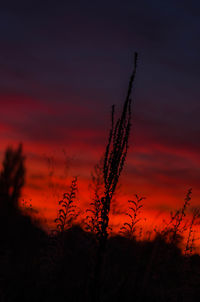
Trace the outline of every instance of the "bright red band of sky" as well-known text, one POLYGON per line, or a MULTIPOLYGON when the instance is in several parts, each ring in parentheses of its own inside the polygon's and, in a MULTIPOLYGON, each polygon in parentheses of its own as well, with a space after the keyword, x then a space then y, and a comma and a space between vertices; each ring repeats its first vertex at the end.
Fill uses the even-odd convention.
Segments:
MULTIPOLYGON (((2 145, 1 160, 3 159, 3 151, 9 145, 17 146, 19 141, 24 142, 24 150, 26 157, 27 176, 22 198, 31 203, 39 212, 41 216, 47 220, 47 224, 51 225, 57 214, 58 202, 62 197, 63 193, 68 191, 72 178, 77 175, 79 190, 78 197, 79 206, 84 212, 89 206, 92 195, 89 186, 91 182, 91 173, 104 153, 110 124, 109 117, 109 109, 104 118, 105 122, 103 129, 84 127, 64 127, 54 123, 54 119, 65 116, 66 120, 70 115, 73 120, 78 120, 82 115, 89 118, 95 114, 98 120, 98 112, 93 112, 67 106, 53 108, 35 100, 30 100, 14 96, 3 96, 5 103, 2 112, 4 116, 10 117, 10 122, 1 124, 2 145), (39 113, 43 120, 50 119, 51 123, 42 125, 33 119, 33 125, 29 125, 30 117, 39 113), (20 127, 19 122, 27 124, 27 129, 20 127), (33 136, 29 135, 33 126, 33 136), (42 139, 43 135, 47 136, 46 140, 42 139)), ((128 199, 134 199, 135 194, 146 197, 143 216, 147 219, 146 226, 154 226, 162 221, 162 220, 171 209, 179 208, 182 204, 187 190, 192 186, 194 194, 192 201, 193 206, 197 206, 200 195, 199 184, 199 161, 198 152, 187 146, 171 145, 152 138, 155 134, 151 128, 141 125, 141 121, 133 117, 131 139, 126 164, 121 179, 121 184, 116 196, 116 203, 111 215, 113 222, 118 229, 127 218, 123 215, 128 209, 128 199)))

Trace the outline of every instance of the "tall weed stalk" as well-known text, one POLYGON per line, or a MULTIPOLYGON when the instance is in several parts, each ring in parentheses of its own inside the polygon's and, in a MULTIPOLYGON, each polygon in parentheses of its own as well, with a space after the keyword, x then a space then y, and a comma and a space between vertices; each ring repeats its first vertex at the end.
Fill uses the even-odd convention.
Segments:
POLYGON ((98 246, 97 257, 94 276, 94 284, 93 301, 99 301, 99 295, 101 274, 103 263, 103 259, 105 251, 108 234, 108 229, 110 208, 111 204, 121 173, 123 169, 127 154, 128 149, 128 145, 130 133, 131 123, 131 95, 133 84, 135 78, 137 66, 137 53, 135 53, 134 62, 134 67, 130 79, 126 98, 123 107, 122 112, 120 117, 115 122, 115 105, 112 106, 111 121, 111 127, 107 144, 104 156, 103 165, 104 193, 103 197, 99 200, 99 206, 100 212, 98 218, 98 227, 97 234, 98 246))

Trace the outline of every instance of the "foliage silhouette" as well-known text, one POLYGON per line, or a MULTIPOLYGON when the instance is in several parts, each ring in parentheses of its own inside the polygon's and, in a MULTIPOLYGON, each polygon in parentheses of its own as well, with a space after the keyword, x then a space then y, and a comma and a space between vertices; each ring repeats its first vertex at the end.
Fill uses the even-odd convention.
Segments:
POLYGON ((103 174, 104 178, 105 194, 103 198, 101 198, 102 208, 101 212, 100 229, 99 233, 97 234, 99 238, 100 246, 104 246, 108 235, 107 231, 109 220, 110 205, 117 186, 120 175, 124 166, 128 148, 128 144, 130 132, 131 122, 131 96, 132 88, 135 77, 137 65, 137 53, 135 53, 134 64, 134 68, 130 79, 126 98, 124 104, 121 116, 115 123, 114 118, 114 112, 115 106, 112 107, 111 122, 111 127, 108 142, 105 153, 104 158, 103 174))
POLYGON ((166 238, 166 240, 176 244, 180 241, 184 232, 187 228, 187 223, 184 219, 186 216, 186 211, 188 207, 190 204, 191 199, 192 189, 189 189, 184 200, 184 202, 182 208, 176 211, 174 212, 176 213, 171 212, 170 219, 171 220, 167 223, 166 224, 165 228, 161 231, 162 237, 166 238))
POLYGON ((20 145, 16 150, 10 147, 6 150, 0 175, 0 269, 0 277, 1 281, 0 286, 0 301, 22 301, 29 300, 30 293, 35 290, 35 286, 37 282, 37 276, 39 273, 39 260, 40 250, 45 242, 46 235, 42 229, 38 221, 32 219, 25 210, 24 212, 19 205, 19 199, 21 195, 21 191, 25 180, 25 169, 24 162, 25 158, 22 151, 22 145, 20 145))
POLYGON ((96 200, 96 207, 99 211, 96 216, 98 220, 98 226, 96 229, 96 233, 98 242, 98 246, 96 262, 94 270, 94 275, 92 299, 94 301, 99 301, 100 297, 100 292, 101 274, 103 265, 103 261, 108 235, 108 229, 110 208, 113 196, 115 192, 116 188, 118 184, 119 178, 123 169, 127 154, 130 131, 131 123, 131 95, 133 84, 135 78, 137 65, 137 53, 135 53, 134 60, 134 66, 133 71, 131 75, 128 87, 127 95, 124 103, 121 115, 115 123, 114 117, 115 109, 112 105, 111 122, 111 127, 107 144, 103 160, 103 168, 104 190, 104 196, 97 202, 96 200))
POLYGON ((86 227, 86 229, 96 234, 99 234, 100 230, 101 213, 102 209, 102 205, 101 198, 103 197, 104 193, 104 188, 103 167, 103 161, 101 158, 100 162, 95 165, 94 170, 91 174, 92 178, 92 182, 90 185, 90 190, 93 194, 92 198, 92 202, 90 204, 90 208, 86 210, 87 214, 85 221, 86 227))
POLYGON ((136 193, 135 198, 136 196, 136 200, 128 200, 129 204, 129 213, 126 213, 126 215, 130 218, 130 222, 125 222, 120 231, 121 231, 122 235, 123 235, 130 238, 135 237, 136 237, 136 231, 138 223, 140 222, 142 218, 138 217, 140 213, 143 206, 143 205, 141 202, 146 198, 144 197, 139 197, 136 193))
POLYGON ((198 219, 200 216, 200 210, 197 208, 196 208, 193 210, 192 217, 189 227, 189 230, 187 238, 186 246, 184 251, 186 256, 191 256, 194 250, 195 246, 195 234, 194 226, 199 224, 198 219))
POLYGON ((15 150, 10 147, 6 150, 3 163, 2 166, 3 166, 2 170, 0 174, 0 206, 3 206, 5 212, 5 208, 8 207, 13 210, 17 210, 18 208, 18 201, 21 194, 21 190, 24 184, 25 180, 25 169, 24 162, 25 158, 23 154, 22 153, 22 145, 20 144, 16 150, 15 150))
POLYGON ((72 181, 69 192, 63 194, 63 199, 59 201, 59 205, 62 207, 59 209, 58 216, 55 220, 55 221, 57 224, 57 231, 62 233, 67 228, 71 227, 73 222, 74 222, 78 215, 78 214, 76 211, 76 205, 74 205, 74 202, 76 198, 76 194, 78 189, 77 184, 77 177, 75 177, 72 181))

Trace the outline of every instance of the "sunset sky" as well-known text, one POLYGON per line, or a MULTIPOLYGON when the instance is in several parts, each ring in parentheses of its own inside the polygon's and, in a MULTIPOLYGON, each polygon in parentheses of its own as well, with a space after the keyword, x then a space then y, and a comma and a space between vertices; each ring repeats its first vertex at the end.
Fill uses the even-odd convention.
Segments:
POLYGON ((33 206, 47 219, 54 219, 59 198, 67 190, 73 176, 78 175, 80 206, 85 209, 90 201, 89 185, 91 171, 103 154, 110 125, 110 113, 112 104, 116 104, 118 114, 125 98, 129 78, 133 64, 133 55, 136 50, 139 54, 138 69, 133 96, 133 117, 129 151, 117 198, 118 202, 119 212, 123 212, 126 202, 136 194, 146 197, 144 209, 153 217, 180 206, 188 189, 193 188, 192 206, 200 206, 200 90, 199 86, 200 66, 200 6, 199 1, 154 0, 126 1, 56 1, 48 0, 20 1, 10 0, 0 4, 0 137, 0 158, 2 162, 4 149, 9 145, 15 146, 22 141, 26 155, 27 177, 23 196, 28 202, 31 198, 33 206))

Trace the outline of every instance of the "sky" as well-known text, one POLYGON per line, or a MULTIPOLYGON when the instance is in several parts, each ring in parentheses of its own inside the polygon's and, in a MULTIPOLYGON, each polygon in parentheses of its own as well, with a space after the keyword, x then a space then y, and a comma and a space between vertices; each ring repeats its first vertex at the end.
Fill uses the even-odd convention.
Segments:
POLYGON ((118 215, 123 212, 128 200, 134 198, 134 193, 146 197, 145 206, 147 216, 156 217, 180 206, 188 189, 193 188, 192 206, 200 206, 200 121, 199 117, 200 107, 199 99, 200 51, 200 1, 153 0, 145 1, 52 1, 17 1, 11 0, 0 4, 0 138, 0 158, 2 162, 5 149, 8 145, 17 146, 18 142, 23 142, 27 169, 26 184, 22 197, 31 203, 48 222, 56 215, 57 203, 61 195, 68 190, 72 177, 78 175, 80 207, 86 209, 90 201, 90 191, 88 187, 91 180, 91 170, 103 155, 110 125, 111 107, 114 103, 119 114, 125 97, 135 51, 139 54, 137 75, 134 85, 132 114, 132 127, 128 155, 117 198, 118 215))

